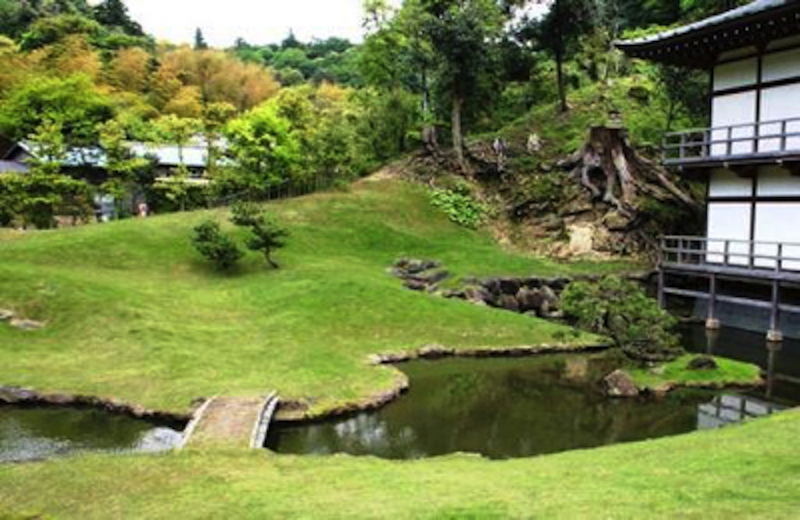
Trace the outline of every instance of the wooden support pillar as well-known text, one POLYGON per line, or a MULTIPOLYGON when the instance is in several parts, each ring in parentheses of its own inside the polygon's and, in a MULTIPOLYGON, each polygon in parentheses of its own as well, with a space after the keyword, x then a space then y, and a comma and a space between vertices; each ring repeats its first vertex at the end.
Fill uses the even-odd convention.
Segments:
POLYGON ((664 293, 665 285, 665 275, 663 269, 659 268, 658 273, 658 304, 661 309, 666 309, 665 292, 664 293))
POLYGON ((771 313, 770 318, 770 329, 767 334, 767 340, 770 342, 780 342, 784 339, 782 333, 779 329, 779 306, 780 286, 778 280, 773 280, 772 285, 771 313))
POLYGON ((716 301, 717 285, 716 274, 712 273, 709 279, 709 294, 708 313, 706 323, 706 330, 716 330, 720 329, 721 325, 719 321, 716 317, 716 301))

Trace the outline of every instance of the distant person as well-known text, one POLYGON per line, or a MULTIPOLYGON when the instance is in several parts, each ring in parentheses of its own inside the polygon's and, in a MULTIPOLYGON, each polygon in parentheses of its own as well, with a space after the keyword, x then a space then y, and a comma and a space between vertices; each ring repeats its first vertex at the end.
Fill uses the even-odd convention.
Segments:
POLYGON ((140 218, 146 218, 149 214, 149 208, 146 202, 141 202, 138 206, 138 213, 140 218))

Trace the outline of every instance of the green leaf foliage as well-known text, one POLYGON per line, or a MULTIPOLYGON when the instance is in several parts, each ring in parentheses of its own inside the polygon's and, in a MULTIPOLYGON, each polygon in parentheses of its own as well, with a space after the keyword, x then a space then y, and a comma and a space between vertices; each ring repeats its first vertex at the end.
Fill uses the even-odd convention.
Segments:
POLYGON ((218 223, 213 220, 207 220, 193 228, 192 243, 196 250, 205 258, 212 263, 217 270, 223 271, 230 270, 244 255, 244 253, 230 236, 222 232, 218 223))
POLYGON ((487 209, 485 205, 475 200, 466 186, 457 186, 452 189, 436 188, 431 191, 431 203, 436 207, 444 211, 453 222, 471 229, 475 229, 483 222, 487 215, 487 209))
POLYGON ((278 264, 273 261, 271 255, 274 250, 284 247, 290 232, 283 227, 270 215, 265 212, 256 204, 249 202, 239 202, 232 207, 232 214, 231 221, 238 226, 247 227, 251 234, 246 243, 249 249, 263 254, 267 262, 274 268, 279 268, 278 264))
POLYGON ((611 337, 629 357, 637 361, 657 361, 674 359, 682 353, 677 335, 671 330, 675 324, 675 319, 659 307, 655 300, 648 297, 643 289, 636 283, 616 276, 607 276, 597 282, 587 281, 575 281, 567 287, 562 296, 562 304, 564 311, 581 328, 611 337))

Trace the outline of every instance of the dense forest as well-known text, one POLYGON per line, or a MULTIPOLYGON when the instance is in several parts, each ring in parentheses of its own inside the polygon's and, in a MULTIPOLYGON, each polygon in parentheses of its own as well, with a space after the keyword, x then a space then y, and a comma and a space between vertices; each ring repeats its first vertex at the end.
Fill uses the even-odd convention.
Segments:
MULTIPOLYGON (((364 1, 364 42, 357 45, 339 38, 301 42, 290 32, 281 43, 258 45, 240 39, 229 49, 210 49, 198 27, 193 47, 157 41, 130 17, 122 0, 105 0, 93 6, 82 0, 0 0, 0 133, 8 142, 25 141, 36 151, 29 176, 0 176, 0 224, 48 227, 56 214, 86 216, 94 192, 110 193, 122 200, 134 193, 149 193, 163 210, 207 203, 209 199, 241 194, 257 197, 273 186, 319 178, 345 182, 372 171, 389 160, 415 149, 443 149, 466 169, 465 139, 507 130, 527 114, 554 112, 562 120, 587 107, 624 111, 635 144, 646 145, 677 122, 701 122, 706 110, 705 75, 626 61, 612 46, 616 39, 650 33, 733 7, 740 1, 705 0, 406 0, 396 9, 384 0, 364 1), (158 186, 151 161, 132 155, 128 143, 138 141, 186 145, 201 137, 209 148, 206 176, 214 182, 198 196, 188 197, 176 183, 158 186), (73 151, 100 148, 106 154, 103 176, 90 175, 77 164, 63 168, 73 151), (648 98, 648 109, 626 111, 631 98, 648 98), (532 4, 548 4, 541 18, 526 15, 532 4)), ((558 151, 571 152, 578 148, 573 135, 564 135, 558 151)), ((188 175, 179 165, 174 175, 188 175)))

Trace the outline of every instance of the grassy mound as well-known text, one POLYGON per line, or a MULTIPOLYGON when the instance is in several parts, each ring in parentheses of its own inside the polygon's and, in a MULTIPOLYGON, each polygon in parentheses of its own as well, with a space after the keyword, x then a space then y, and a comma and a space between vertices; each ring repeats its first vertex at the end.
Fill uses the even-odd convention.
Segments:
POLYGON ((756 385, 762 382, 760 368, 754 365, 724 358, 714 358, 717 364, 717 368, 712 370, 686 370, 687 364, 697 355, 687 354, 662 366, 657 372, 650 369, 637 369, 631 371, 631 376, 638 387, 654 390, 681 386, 694 387, 722 387, 728 385, 756 385))
POLYGON ((308 398, 317 412, 391 387, 396 374, 392 369, 367 366, 367 354, 417 348, 432 342, 458 347, 531 345, 568 342, 576 347, 599 341, 586 334, 566 337, 564 327, 519 315, 406 291, 385 270, 397 257, 406 256, 441 259, 456 275, 547 274, 620 270, 625 264, 560 264, 504 253, 484 234, 459 228, 430 206, 424 188, 391 181, 365 181, 347 193, 327 193, 275 204, 270 207, 292 232, 288 247, 277 254, 281 270, 268 270, 259 256, 249 255, 235 274, 216 275, 190 246, 190 228, 211 215, 227 223, 227 211, 197 212, 30 234, 8 233, 0 236, 0 308, 9 307, 25 317, 47 321, 45 330, 24 333, 0 323, 0 359, 3 367, 0 384, 31 387, 44 392, 58 391, 111 397, 161 410, 185 412, 194 398, 215 395, 256 395, 275 388, 285 397, 308 398))

